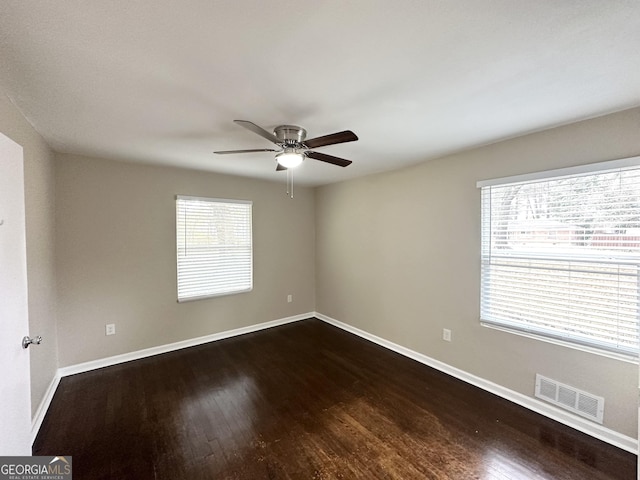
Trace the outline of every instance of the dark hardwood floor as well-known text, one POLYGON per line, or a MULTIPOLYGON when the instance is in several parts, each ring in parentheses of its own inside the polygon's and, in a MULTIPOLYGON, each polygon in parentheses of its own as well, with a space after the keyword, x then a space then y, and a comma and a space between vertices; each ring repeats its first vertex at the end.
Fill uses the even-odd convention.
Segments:
POLYGON ((64 378, 62 379, 35 443, 33 455, 73 455, 74 480, 121 479, 493 479, 635 479, 637 457, 322 322, 314 319, 64 378))

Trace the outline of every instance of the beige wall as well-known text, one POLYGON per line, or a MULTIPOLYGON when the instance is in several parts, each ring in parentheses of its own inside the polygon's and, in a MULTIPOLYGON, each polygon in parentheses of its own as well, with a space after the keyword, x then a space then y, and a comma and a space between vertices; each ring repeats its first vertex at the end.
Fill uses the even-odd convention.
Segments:
POLYGON ((39 346, 30 348, 32 414, 36 411, 56 373, 57 363, 57 342, 55 306, 54 237, 54 155, 42 139, 3 93, 0 91, 0 131, 23 147, 24 162, 26 223, 29 327, 31 336, 42 335, 43 343, 39 346))
POLYGON ((314 287, 314 193, 310 188, 296 188, 295 200, 285 196, 285 184, 164 167, 156 167, 58 154, 56 161, 58 313, 60 367, 165 344, 313 311, 315 306, 314 287), (176 298, 175 194, 253 200, 254 287, 252 292, 178 304, 176 298), (109 323, 116 323, 116 335, 105 337, 105 326, 109 323), (293 303, 287 303, 287 294, 293 294, 293 303))
POLYGON ((418 166, 322 187, 316 191, 316 311, 526 395, 533 395, 535 374, 539 373, 576 387, 605 397, 605 426, 633 438, 637 437, 637 365, 482 327, 479 322, 480 234, 480 193, 475 184, 479 180, 640 155, 640 108, 518 138, 424 163, 418 166), (448 343, 441 340, 443 327, 452 329, 453 341, 448 343))

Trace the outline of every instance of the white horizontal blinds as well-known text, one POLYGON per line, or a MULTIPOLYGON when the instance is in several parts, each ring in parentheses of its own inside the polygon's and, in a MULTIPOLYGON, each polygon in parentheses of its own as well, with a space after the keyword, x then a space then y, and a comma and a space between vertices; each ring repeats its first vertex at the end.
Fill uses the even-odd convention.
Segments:
POLYGON ((177 267, 178 301, 242 292, 252 290, 252 206, 251 202, 178 196, 176 201, 177 267))
POLYGON ((638 355, 640 235, 640 167, 626 167, 612 170, 482 187, 482 250, 481 317, 483 321, 628 354, 638 355))

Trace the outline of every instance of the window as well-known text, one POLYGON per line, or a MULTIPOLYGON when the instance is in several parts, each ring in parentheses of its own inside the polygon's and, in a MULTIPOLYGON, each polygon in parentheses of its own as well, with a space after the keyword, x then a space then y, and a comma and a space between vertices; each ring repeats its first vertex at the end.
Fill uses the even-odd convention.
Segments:
POLYGON ((640 157, 614 162, 517 177, 480 182, 482 203, 481 286, 481 320, 485 323, 630 355, 638 355, 640 234, 640 157))
POLYGON ((178 302, 250 291, 252 287, 252 203, 247 201, 214 199, 197 197, 176 196, 177 276, 178 302))

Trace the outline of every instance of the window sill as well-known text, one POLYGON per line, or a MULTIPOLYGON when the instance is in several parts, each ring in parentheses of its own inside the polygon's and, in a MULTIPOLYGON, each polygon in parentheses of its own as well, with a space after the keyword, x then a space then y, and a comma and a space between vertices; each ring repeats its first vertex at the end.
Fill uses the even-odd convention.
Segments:
POLYGON ((185 303, 195 301, 208 299, 226 296, 234 295, 251 292, 253 290, 253 286, 246 289, 220 293, 215 294, 211 294, 199 296, 180 298, 177 299, 177 303, 185 303))
POLYGON ((521 336, 565 347, 584 352, 602 356, 609 358, 634 364, 639 364, 639 359, 635 356, 613 352, 584 345, 577 344, 528 332, 521 331, 503 326, 499 326, 492 323, 487 323, 481 320, 481 326, 496 330, 521 336))

